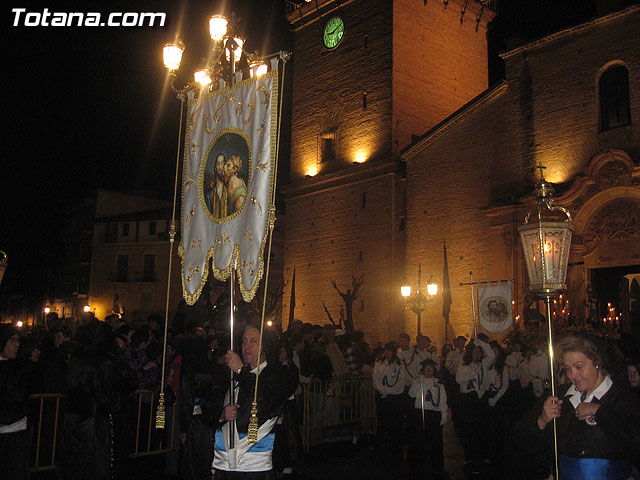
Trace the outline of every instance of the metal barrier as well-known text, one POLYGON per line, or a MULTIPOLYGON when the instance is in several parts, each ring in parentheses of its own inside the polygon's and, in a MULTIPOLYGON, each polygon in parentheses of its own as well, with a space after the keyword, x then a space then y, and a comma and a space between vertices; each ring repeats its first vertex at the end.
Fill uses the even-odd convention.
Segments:
MULTIPOLYGON (((302 392, 298 397, 298 404, 302 413, 301 431, 304 451, 308 452, 311 447, 327 440, 348 439, 369 433, 374 433, 376 428, 375 401, 375 392, 370 377, 335 380, 330 382, 316 381, 303 386, 302 392)), ((128 458, 136 458, 178 451, 176 405, 168 407, 166 413, 166 428, 162 430, 155 429, 155 415, 158 395, 152 390, 136 390, 134 394, 135 402, 135 414, 131 411, 131 425, 135 424, 135 434, 127 440, 128 458)), ((29 424, 38 426, 34 432, 31 456, 31 471, 36 472, 56 469, 57 463, 59 438, 66 397, 61 394, 32 394, 29 424)))
POLYGON ((60 420, 61 403, 65 397, 61 394, 34 394, 30 396, 32 401, 30 415, 32 417, 37 409, 37 429, 34 435, 36 441, 35 448, 35 453, 32 448, 32 454, 31 461, 32 465, 31 470, 33 472, 52 470, 56 468, 56 451, 60 420), (40 464, 43 444, 47 451, 49 462, 43 465, 40 464), (46 421, 46 427, 54 426, 52 433, 49 428, 43 431, 43 420, 51 420, 50 415, 53 409, 53 422, 46 421))
POLYGON ((157 396, 155 392, 151 390, 135 390, 134 395, 137 400, 136 429, 135 447, 133 452, 128 456, 132 458, 160 454, 178 450, 174 445, 176 422, 176 410, 175 406, 168 407, 166 413, 166 421, 170 418, 170 422, 166 422, 164 430, 155 429, 155 414, 157 410, 157 396), (141 436, 146 436, 146 443, 144 438, 142 439, 146 444, 146 448, 142 450, 140 444, 141 436))
POLYGON ((311 447, 327 440, 339 440, 356 438, 363 434, 374 433, 376 428, 375 393, 370 376, 359 378, 347 378, 328 382, 318 381, 305 385, 301 394, 298 399, 302 409, 302 436, 304 452, 308 452, 311 447))
MULTIPOLYGON (((62 419, 66 397, 62 394, 53 393, 51 394, 32 394, 29 415, 29 424, 37 427, 34 432, 30 458, 31 472, 38 472, 56 469, 62 419)), ((167 409, 167 421, 165 430, 159 430, 155 428, 155 415, 157 404, 157 396, 155 392, 150 390, 136 390, 134 394, 135 402, 135 419, 131 417, 132 425, 135 420, 135 444, 132 438, 127 440, 129 458, 163 454, 168 452, 177 451, 176 432, 176 408, 171 407, 167 409)))

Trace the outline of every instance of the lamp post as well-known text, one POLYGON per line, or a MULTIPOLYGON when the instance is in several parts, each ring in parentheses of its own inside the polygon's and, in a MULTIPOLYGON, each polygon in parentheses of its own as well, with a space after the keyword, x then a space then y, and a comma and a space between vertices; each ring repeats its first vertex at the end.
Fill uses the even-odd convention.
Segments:
MULTIPOLYGON (((220 15, 214 15, 209 20, 209 27, 211 59, 194 72, 194 80, 181 89, 174 88, 179 94, 179 99, 187 91, 196 87, 214 89, 218 87, 215 80, 223 79, 230 85, 234 84, 236 71, 239 62, 244 54, 252 76, 260 76, 267 72, 267 65, 260 57, 258 52, 250 53, 244 49, 245 39, 237 35, 237 23, 234 13, 230 20, 220 15)), ((180 67, 185 47, 180 40, 165 44, 163 48, 163 61, 175 83, 177 71, 180 67)))
MULTIPOLYGON (((529 278, 529 288, 531 292, 545 299, 547 315, 549 357, 551 386, 551 394, 555 397, 553 336, 551 305, 552 299, 567 288, 565 284, 571 240, 573 229, 570 213, 562 207, 554 205, 553 195, 554 189, 544 178, 543 171, 544 167, 540 163, 540 180, 535 189, 537 204, 525 217, 524 224, 518 228, 522 245, 529 278), (537 218, 530 218, 535 213, 537 218)), ((555 479, 558 480, 558 462, 556 422, 554 418, 555 479)))
MULTIPOLYGON (((194 72, 193 80, 181 88, 176 88, 175 84, 185 48, 179 40, 163 46, 163 58, 164 64, 173 80, 172 86, 181 102, 180 127, 176 162, 172 219, 169 233, 170 241, 169 264, 166 297, 164 343, 161 383, 156 421, 156 428, 164 428, 165 421, 164 400, 165 355, 167 338, 169 301, 173 253, 176 231, 175 223, 182 129, 186 95, 194 95, 219 88, 222 79, 230 86, 234 84, 239 61, 244 56, 251 70, 251 77, 259 76, 267 72, 267 66, 257 52, 249 53, 244 50, 245 40, 237 35, 237 20, 233 13, 230 20, 222 15, 214 15, 209 20, 210 49, 209 60, 194 72)), ((232 269, 230 277, 231 307, 230 329, 233 333, 233 296, 235 284, 235 269, 232 269)), ((234 394, 233 374, 230 378, 231 403, 235 403, 234 394)), ((234 350, 234 336, 232 332, 230 348, 234 350)), ((228 447, 233 448, 233 436, 228 447)), ((279 52, 281 58, 286 52, 279 52)))
POLYGON ((415 289, 410 285, 408 284, 401 286, 401 293, 405 300, 405 309, 413 311, 417 316, 417 335, 420 336, 422 334, 421 329, 421 314, 425 309, 428 302, 432 300, 437 293, 438 289, 438 285, 432 275, 426 285, 426 296, 421 288, 421 263, 418 266, 418 279, 415 289))

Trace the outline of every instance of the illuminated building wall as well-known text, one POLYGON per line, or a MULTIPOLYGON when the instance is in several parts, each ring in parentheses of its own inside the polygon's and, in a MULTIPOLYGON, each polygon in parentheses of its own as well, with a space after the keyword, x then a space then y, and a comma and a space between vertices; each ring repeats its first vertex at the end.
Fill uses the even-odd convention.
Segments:
MULTIPOLYGON (((640 230, 634 226, 640 219, 640 81, 640 8, 636 6, 559 33, 504 54, 507 75, 505 81, 479 96, 446 121, 426 133, 403 152, 407 173, 407 257, 422 261, 423 270, 440 272, 442 268, 442 241, 446 239, 453 300, 449 336, 472 334, 473 318, 470 287, 460 287, 458 282, 468 282, 472 270, 475 282, 516 278, 518 309, 521 313, 526 273, 516 229, 533 203, 533 184, 540 176, 533 166, 544 163, 546 179, 556 183, 556 197, 572 214, 575 228, 568 274, 569 294, 575 296, 576 314, 583 307, 590 269, 640 264, 640 230), (599 132, 599 94, 598 81, 603 70, 616 63, 628 68, 631 119, 629 124, 599 132)), ((436 323, 429 334, 440 343, 444 334, 439 300, 425 314, 436 323)))
MULTIPOLYGON (((475 28, 480 9, 475 2, 426 2, 361 0, 349 1, 320 1, 299 8, 287 16, 295 35, 293 61, 293 94, 290 184, 286 190, 286 213, 284 279, 289 282, 296 267, 296 318, 316 324, 328 323, 323 301, 337 321, 342 300, 330 283, 334 279, 343 293, 351 286, 352 275, 363 276, 364 280, 360 295, 354 305, 355 327, 366 331, 370 339, 384 341, 404 330, 415 331, 415 319, 405 316, 399 287, 406 275, 405 268, 418 267, 413 258, 405 259, 405 181, 397 153, 416 135, 433 126, 487 88, 486 43, 486 24, 494 15, 486 9, 475 28), (323 45, 323 31, 334 16, 344 21, 344 35, 339 46, 330 50, 323 45), (466 3, 470 4, 461 24, 461 11, 466 3)), ((285 317, 290 299, 287 291, 283 302, 285 317)))

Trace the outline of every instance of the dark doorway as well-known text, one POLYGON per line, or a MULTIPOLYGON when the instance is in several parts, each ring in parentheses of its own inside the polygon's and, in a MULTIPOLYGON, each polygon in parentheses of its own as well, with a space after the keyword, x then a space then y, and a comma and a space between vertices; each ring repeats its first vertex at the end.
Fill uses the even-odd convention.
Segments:
POLYGON ((629 282, 624 275, 633 274, 640 274, 640 265, 633 265, 631 266, 591 269, 591 278, 592 294, 597 301, 598 317, 600 321, 608 315, 608 303, 615 309, 616 315, 621 316, 620 318, 628 319, 630 314, 629 309, 630 305, 629 294, 629 282))

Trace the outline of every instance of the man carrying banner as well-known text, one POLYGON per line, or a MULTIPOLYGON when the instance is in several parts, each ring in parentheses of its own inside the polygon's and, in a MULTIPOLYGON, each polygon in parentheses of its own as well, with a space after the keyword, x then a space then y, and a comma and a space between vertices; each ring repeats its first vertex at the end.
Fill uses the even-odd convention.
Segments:
POLYGON ((272 463, 272 455, 275 435, 272 430, 284 404, 287 387, 284 372, 277 361, 272 360, 273 343, 264 337, 263 348, 259 353, 260 333, 259 328, 249 324, 244 330, 242 338, 242 359, 230 349, 225 356, 226 365, 234 372, 235 403, 231 403, 228 390, 223 403, 207 406, 203 408, 210 419, 217 420, 215 435, 214 456, 213 464, 216 480, 233 479, 269 480, 274 478, 272 463), (259 374, 257 402, 258 420, 258 441, 254 444, 249 443, 247 437, 256 380, 259 374))

